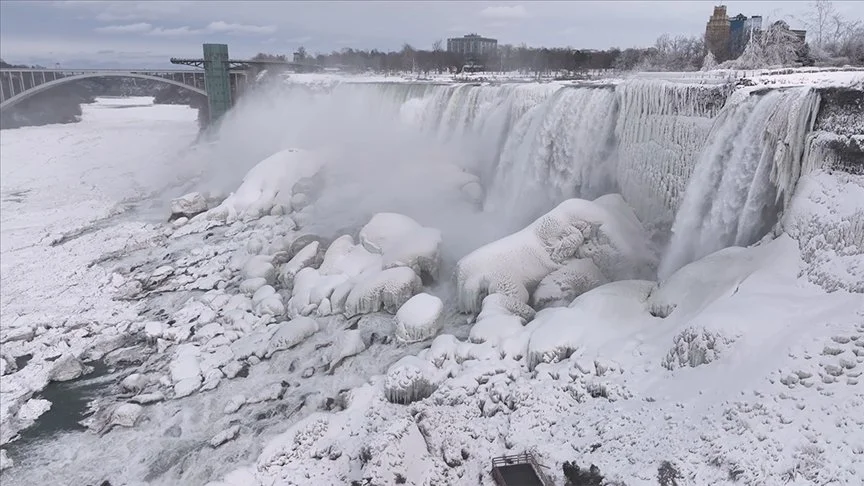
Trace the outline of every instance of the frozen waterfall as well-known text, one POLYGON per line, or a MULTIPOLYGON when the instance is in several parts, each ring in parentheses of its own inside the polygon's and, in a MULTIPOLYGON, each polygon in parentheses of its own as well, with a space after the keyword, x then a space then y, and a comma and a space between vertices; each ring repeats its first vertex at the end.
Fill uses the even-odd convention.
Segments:
MULTIPOLYGON (((803 88, 763 89, 738 88, 728 82, 698 83, 692 80, 633 79, 619 82, 568 84, 431 84, 391 83, 335 85, 325 93, 292 94, 288 111, 267 100, 257 112, 274 113, 254 129, 259 133, 273 133, 260 149, 275 150, 287 145, 329 147, 334 136, 350 145, 349 162, 339 175, 343 181, 366 181, 374 173, 419 173, 416 167, 446 163, 472 174, 483 188, 477 192, 483 210, 512 226, 501 231, 520 229, 562 201, 573 197, 591 199, 613 192, 623 196, 646 227, 664 241, 673 225, 675 230, 663 265, 664 273, 725 246, 752 244, 770 228, 798 180, 807 137, 820 101, 817 92, 803 88)), ((365 184, 344 183, 332 207, 319 203, 331 215, 351 196, 370 208, 358 221, 393 204, 393 193, 408 202, 420 187, 433 185, 425 175, 406 179, 393 176, 375 184, 393 183, 407 190, 367 192, 365 184)), ((421 202, 401 203, 400 212, 417 216, 416 205, 435 213, 440 196, 432 194, 421 202)), ((241 127, 235 137, 249 137, 249 127, 241 127)), ((454 225, 453 231, 462 232, 473 223, 454 225)))
POLYGON ((671 242, 660 267, 660 277, 666 277, 685 264, 728 246, 746 246, 755 242, 767 232, 776 221, 784 197, 789 196, 799 175, 807 134, 812 127, 818 106, 818 94, 807 87, 752 94, 742 101, 726 107, 717 118, 696 165, 674 223, 671 242))

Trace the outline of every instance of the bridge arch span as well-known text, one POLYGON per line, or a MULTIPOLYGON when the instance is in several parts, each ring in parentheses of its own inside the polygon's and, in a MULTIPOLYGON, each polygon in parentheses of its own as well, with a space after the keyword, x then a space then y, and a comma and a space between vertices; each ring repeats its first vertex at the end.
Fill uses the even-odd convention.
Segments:
POLYGON ((65 77, 43 83, 15 95, 3 101, 0 105, 0 109, 5 109, 13 106, 37 94, 50 89, 56 86, 84 79, 111 77, 118 77, 144 79, 156 81, 180 87, 206 97, 207 93, 206 91, 175 80, 151 75, 132 72, 94 72, 92 73, 84 73, 65 77))

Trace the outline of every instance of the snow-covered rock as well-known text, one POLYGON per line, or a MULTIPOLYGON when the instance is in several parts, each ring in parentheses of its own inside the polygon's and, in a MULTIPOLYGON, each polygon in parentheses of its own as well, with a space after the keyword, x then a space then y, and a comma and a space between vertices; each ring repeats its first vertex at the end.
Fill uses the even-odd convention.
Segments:
POLYGON ((603 274, 615 279, 630 278, 651 273, 653 256, 649 248, 647 234, 633 213, 619 195, 611 194, 592 201, 573 199, 565 201, 521 231, 486 245, 463 257, 457 264, 457 287, 460 309, 466 312, 478 312, 484 296, 493 293, 499 293, 524 303, 529 302, 529 291, 539 284, 546 276, 575 259, 590 259, 603 274))
POLYGON ((276 273, 275 267, 271 263, 272 257, 264 255, 252 256, 243 267, 242 272, 243 277, 248 280, 249 279, 264 278, 266 282, 270 283, 274 281, 276 273))
POLYGON ((241 185, 218 206, 208 211, 208 218, 231 222, 238 219, 245 220, 256 219, 268 214, 275 205, 280 204, 286 206, 291 204, 294 184, 302 178, 314 175, 322 164, 316 154, 296 149, 287 149, 276 153, 261 161, 246 174, 241 185))
POLYGON ((359 234, 360 242, 368 251, 382 255, 384 268, 392 268, 398 266, 406 266, 411 268, 420 275, 426 274, 433 278, 437 278, 439 261, 439 249, 441 242, 441 232, 435 229, 424 227, 409 217, 396 213, 378 213, 362 228, 359 234))
POLYGON ((366 314, 383 310, 393 314, 406 302, 422 288, 422 283, 419 276, 411 269, 406 267, 398 267, 384 270, 380 272, 367 276, 365 274, 358 277, 358 282, 351 290, 346 298, 344 307, 346 316, 351 317, 362 314, 366 314))
POLYGON ((425 293, 421 293, 412 297, 400 307, 396 314, 396 338, 408 343, 426 340, 436 335, 440 329, 443 304, 439 298, 425 293))
POLYGON ((413 356, 406 356, 389 367, 384 384, 385 393, 388 400, 394 403, 407 404, 427 397, 434 391, 438 384, 438 371, 428 362, 413 356))

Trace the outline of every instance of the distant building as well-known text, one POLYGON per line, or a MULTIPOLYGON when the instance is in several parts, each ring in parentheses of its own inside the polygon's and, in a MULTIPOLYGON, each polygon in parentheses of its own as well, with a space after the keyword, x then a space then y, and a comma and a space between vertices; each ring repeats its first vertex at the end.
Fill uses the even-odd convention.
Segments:
POLYGON ((469 59, 476 59, 487 54, 496 52, 497 48, 497 40, 489 38, 482 37, 476 34, 467 34, 462 37, 456 38, 447 38, 447 51, 460 54, 469 59))
POLYGON ((748 19, 745 15, 739 13, 738 15, 730 19, 730 31, 729 52, 730 58, 736 58, 742 54, 749 38, 749 37, 746 33, 746 26, 748 19))
POLYGON ((705 41, 706 47, 714 56, 718 63, 730 59, 730 54, 729 50, 730 42, 730 20, 727 14, 725 5, 714 6, 714 11, 706 26, 705 41))
POLYGON ((706 26, 705 43, 708 50, 713 53, 719 63, 729 59, 736 59, 742 54, 751 40, 759 37, 763 27, 763 16, 753 16, 749 17, 740 13, 736 16, 731 18, 727 17, 726 5, 714 6, 714 11, 706 26))

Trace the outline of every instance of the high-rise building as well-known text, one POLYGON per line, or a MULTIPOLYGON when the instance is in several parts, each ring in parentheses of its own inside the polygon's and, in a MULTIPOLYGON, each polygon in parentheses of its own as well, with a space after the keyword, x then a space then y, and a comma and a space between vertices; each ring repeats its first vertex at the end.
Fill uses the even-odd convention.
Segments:
POLYGON ((725 5, 714 6, 714 13, 710 18, 706 26, 705 41, 707 49, 712 53, 718 62, 722 62, 730 58, 729 52, 730 34, 730 21, 727 14, 725 5))
POLYGON ((742 54, 749 38, 746 32, 746 26, 748 19, 745 15, 739 13, 738 15, 730 19, 730 33, 729 52, 730 58, 736 58, 742 54))
POLYGON ((486 54, 493 53, 497 50, 497 40, 489 38, 482 37, 476 34, 468 34, 458 38, 447 38, 447 51, 461 54, 467 58, 472 59, 476 59, 486 54))

